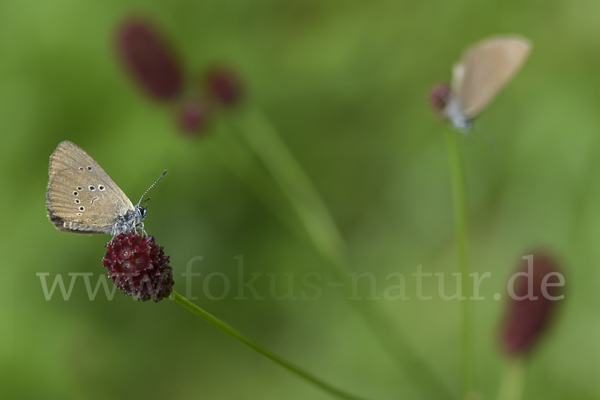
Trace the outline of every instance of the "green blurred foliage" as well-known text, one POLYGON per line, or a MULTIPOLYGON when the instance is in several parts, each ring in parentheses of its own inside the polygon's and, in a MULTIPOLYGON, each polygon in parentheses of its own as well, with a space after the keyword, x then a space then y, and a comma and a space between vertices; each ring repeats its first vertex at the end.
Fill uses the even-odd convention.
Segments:
MULTIPOLYGON (((0 293, 0 375, 7 398, 85 399, 126 398, 190 398, 323 399, 327 396, 198 319, 171 301, 138 303, 118 292, 110 302, 101 294, 91 302, 80 279, 67 302, 58 295, 46 302, 37 273, 64 274, 92 272, 92 284, 104 272, 101 262, 107 237, 70 235, 57 231, 45 216, 44 203, 48 158, 60 140, 72 140, 91 154, 134 201, 165 168, 170 172, 153 190, 146 227, 171 257, 178 292, 187 293, 181 274, 192 257, 204 256, 193 268, 203 275, 192 284, 197 303, 261 344, 340 387, 373 399, 420 398, 337 291, 323 284, 323 294, 317 300, 236 300, 237 268, 235 257, 243 254, 246 278, 252 273, 275 273, 280 293, 286 291, 285 274, 293 274, 296 293, 304 289, 299 277, 310 272, 326 272, 306 237, 280 223, 273 208, 294 215, 268 175, 253 178, 273 187, 271 205, 264 202, 210 149, 220 143, 218 128, 200 140, 188 140, 177 131, 171 109, 149 102, 124 71, 114 52, 115 27, 125 16, 138 13, 155 20, 187 61, 188 72, 199 71, 216 61, 226 61, 244 75, 249 100, 263 109, 324 197, 350 246, 352 266, 359 272, 372 272, 377 278, 379 295, 385 289, 385 276, 394 271, 407 275, 409 301, 378 301, 448 387, 458 394, 458 301, 417 301, 410 275, 420 264, 427 273, 455 271, 452 209, 447 156, 440 123, 433 118, 426 103, 429 90, 438 81, 449 80, 451 67, 466 46, 495 33, 520 33, 535 45, 528 63, 476 123, 475 131, 465 142, 474 270, 493 273, 481 288, 486 300, 475 303, 476 352, 479 386, 487 398, 495 397, 504 358, 497 343, 504 302, 492 300, 493 293, 504 292, 506 281, 521 256, 541 246, 559 255, 567 280, 567 299, 552 330, 530 359, 524 399, 599 398, 597 372, 600 367, 600 306, 595 283, 600 281, 600 181, 595 174, 600 166, 600 78, 600 3, 589 1, 379 1, 359 2, 306 0, 296 1, 29 1, 1 0, 0 5, 0 154, 2 282, 0 293), (231 294, 218 301, 202 296, 204 277, 215 270, 232 278, 231 294)), ((261 293, 270 293, 266 274, 256 285, 261 293)), ((216 277, 208 289, 217 295, 222 288, 216 277)), ((434 293, 438 283, 431 279, 424 291, 434 293)))

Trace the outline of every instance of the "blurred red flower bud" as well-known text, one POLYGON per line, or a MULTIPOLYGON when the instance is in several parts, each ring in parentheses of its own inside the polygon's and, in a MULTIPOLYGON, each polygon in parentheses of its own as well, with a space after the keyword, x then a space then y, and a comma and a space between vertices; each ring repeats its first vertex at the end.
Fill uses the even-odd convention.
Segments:
POLYGON ((205 81, 209 95, 220 104, 224 106, 233 106, 237 104, 241 101, 243 89, 241 77, 230 68, 223 66, 215 66, 210 68, 205 75, 205 81))
POLYGON ((501 340, 503 348, 511 355, 522 355, 530 351, 547 329, 552 318, 555 313, 558 301, 563 299, 562 290, 565 282, 564 277, 559 271, 554 259, 544 254, 535 253, 529 256, 524 257, 524 261, 520 263, 518 270, 510 278, 508 284, 510 299, 507 309, 504 323, 502 327, 502 335, 501 340))
POLYGON ((122 23, 118 31, 118 53, 133 78, 149 95, 157 100, 172 100, 181 94, 183 86, 182 68, 179 61, 165 39, 161 37, 159 30, 150 23, 141 19, 131 18, 122 23))
POLYGON ((198 136, 206 132, 212 113, 210 106, 206 100, 186 100, 181 103, 176 110, 177 123, 181 131, 188 136, 198 136))
POLYGON ((429 100, 430 106, 435 114, 440 117, 444 117, 444 111, 451 94, 451 89, 446 83, 442 83, 436 85, 431 91, 429 96, 429 100))

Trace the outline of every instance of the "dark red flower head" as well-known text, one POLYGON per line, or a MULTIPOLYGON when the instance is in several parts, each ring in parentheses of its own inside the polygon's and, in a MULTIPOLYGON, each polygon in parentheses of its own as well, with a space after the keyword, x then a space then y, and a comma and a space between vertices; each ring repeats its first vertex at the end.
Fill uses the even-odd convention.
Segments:
POLYGON ((181 94, 183 87, 183 74, 179 60, 155 27, 150 23, 141 19, 129 19, 122 24, 118 32, 118 47, 119 55, 132 76, 143 88, 148 94, 158 100, 172 100, 181 94))
POLYGON ((188 136, 199 136, 204 133, 205 133, 212 113, 211 107, 207 101, 198 99, 199 100, 185 100, 179 105, 176 111, 177 123, 181 131, 188 136))
POLYGON ((429 98, 430 106, 434 112, 438 116, 443 116, 444 110, 449 100, 451 93, 451 89, 446 83, 437 84, 431 91, 429 98))
POLYGON ((223 106, 233 106, 239 103, 241 99, 243 90, 241 79, 232 69, 224 66, 214 66, 208 70, 205 76, 207 89, 210 96, 223 106))
POLYGON ((138 232, 130 232, 126 234, 120 234, 106 244, 107 251, 103 259, 103 264, 108 270, 108 275, 119 289, 123 290, 126 295, 136 295, 140 301, 146 301, 150 299, 157 302, 170 296, 174 282, 173 279, 172 268, 169 264, 169 257, 164 255, 163 247, 156 244, 152 236, 142 237, 138 232))
POLYGON ((527 353, 547 329, 552 317, 555 312, 558 301, 565 297, 561 294, 565 282, 563 275, 559 271, 554 260, 546 255, 534 253, 521 262, 518 269, 510 278, 508 287, 510 297, 501 337, 502 345, 507 352, 513 355, 521 355, 527 353))

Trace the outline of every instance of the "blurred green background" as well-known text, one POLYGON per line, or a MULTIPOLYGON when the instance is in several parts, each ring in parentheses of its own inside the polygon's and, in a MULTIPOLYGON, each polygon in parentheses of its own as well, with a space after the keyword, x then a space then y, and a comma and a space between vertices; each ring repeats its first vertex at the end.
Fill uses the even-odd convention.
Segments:
MULTIPOLYGON (((138 303, 118 292, 111 302, 101 293, 91 302, 79 277, 68 302, 58 292, 46 302, 37 273, 62 274, 91 272, 93 285, 104 271, 101 261, 108 236, 79 236, 58 232, 45 217, 48 158, 61 140, 72 140, 92 155, 134 202, 165 168, 170 172, 152 191, 146 228, 171 257, 178 292, 186 294, 182 273, 193 256, 205 257, 194 264, 193 294, 199 304, 259 343, 338 386, 372 399, 418 399, 419 394, 386 354, 324 275, 321 296, 315 300, 273 300, 266 274, 255 285, 265 299, 236 300, 237 256, 243 255, 247 281, 251 273, 275 273, 278 293, 286 292, 285 274, 293 274, 295 295, 306 289, 299 278, 310 272, 324 272, 323 263, 304 236, 282 224, 273 209, 295 216, 268 175, 255 177, 271 188, 269 205, 234 175, 210 147, 222 145, 216 129, 200 140, 188 140, 177 131, 171 111, 148 100, 125 73, 113 46, 117 23, 133 13, 145 14, 160 26, 193 71, 224 60, 243 74, 249 100, 261 108, 316 184, 350 246, 350 260, 356 271, 374 273, 381 295, 389 272, 402 272, 407 278, 409 301, 374 300, 408 336, 414 349, 452 391, 458 394, 458 301, 416 301, 412 274, 420 264, 426 273, 455 271, 454 236, 448 161, 441 124, 432 117, 426 99, 433 84, 449 79, 451 68, 465 47, 491 34, 520 33, 533 41, 533 53, 523 69, 476 122, 475 132, 465 142, 472 233, 472 257, 475 270, 493 274, 480 288, 487 300, 474 303, 478 384, 485 398, 495 398, 504 359, 498 345, 498 331, 505 302, 491 299, 495 292, 505 293, 506 280, 521 257, 534 248, 548 248, 561 259, 567 282, 567 298, 554 326, 530 359, 524 399, 600 398, 600 323, 597 284, 600 280, 600 182, 596 173, 600 166, 600 24, 600 3, 591 1, 380 1, 358 2, 309 0, 295 1, 32 1, 0 0, 0 153, 2 282, 0 293, 0 381, 6 398, 84 399, 126 398, 279 399, 324 399, 328 396, 221 333, 171 301, 138 303), (217 270, 231 278, 231 293, 218 302, 202 295, 205 275, 217 270)), ((429 279, 424 291, 435 294, 438 281, 429 279)), ((223 289, 216 277, 209 288, 215 296, 223 289)))

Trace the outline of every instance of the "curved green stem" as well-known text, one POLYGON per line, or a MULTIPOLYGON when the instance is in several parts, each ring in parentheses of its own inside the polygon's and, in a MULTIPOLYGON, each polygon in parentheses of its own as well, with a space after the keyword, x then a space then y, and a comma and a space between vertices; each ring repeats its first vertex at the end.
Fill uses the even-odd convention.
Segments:
MULTIPOLYGON (((298 216, 311 242, 337 280, 342 281, 352 271, 347 261, 347 247, 327 207, 308 176, 267 119, 258 109, 250 106, 243 111, 242 118, 238 121, 237 128, 250 148, 259 158, 288 199, 298 216)), ((445 385, 414 350, 402 333, 398 329, 380 310, 369 304, 359 301, 348 300, 353 296, 348 287, 344 286, 344 297, 366 322, 373 335, 388 354, 393 354, 395 360, 414 386, 425 399, 449 399, 454 398, 447 389, 445 385)))
POLYGON ((469 279, 470 270, 469 227, 467 193, 465 179, 464 165, 461 148, 459 133, 447 127, 445 131, 449 156, 453 194, 454 212, 456 235, 457 256, 458 268, 461 274, 461 282, 462 296, 466 298, 461 300, 460 327, 460 375, 462 398, 466 399, 470 393, 475 390, 475 374, 472 344, 472 335, 471 324, 472 315, 470 299, 472 295, 472 289, 469 279))
POLYGON ((176 302, 196 315, 257 352, 278 364, 299 377, 327 392, 342 399, 358 400, 363 399, 348 393, 340 389, 334 387, 311 374, 292 364, 286 361, 275 354, 250 340, 224 322, 214 316, 188 300, 177 292, 173 291, 171 296, 176 302))
POLYGON ((228 167, 232 174, 236 176, 262 203, 269 206, 269 210, 285 225, 292 230, 297 230, 297 225, 293 217, 291 217, 284 199, 280 199, 281 195, 274 190, 272 184, 263 178, 265 170, 258 162, 253 154, 249 153, 247 148, 222 124, 217 124, 218 131, 210 139, 207 144, 215 155, 228 167))
POLYGON ((502 380, 499 387, 498 400, 521 400, 526 374, 525 361, 518 357, 517 359, 508 359, 505 363, 502 380))
POLYGON ((339 266, 344 263, 344 241, 327 207, 311 181, 293 155, 266 118, 256 109, 245 112, 243 120, 239 126, 239 130, 254 153, 256 153, 289 200, 303 223, 313 244, 321 256, 329 262, 342 274, 347 272, 339 266))

